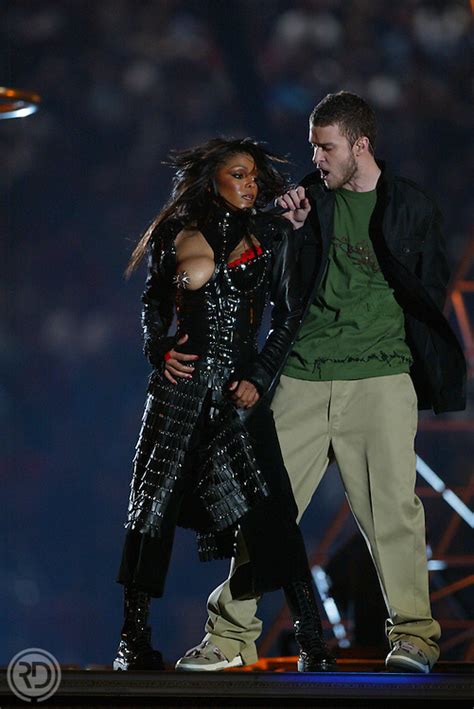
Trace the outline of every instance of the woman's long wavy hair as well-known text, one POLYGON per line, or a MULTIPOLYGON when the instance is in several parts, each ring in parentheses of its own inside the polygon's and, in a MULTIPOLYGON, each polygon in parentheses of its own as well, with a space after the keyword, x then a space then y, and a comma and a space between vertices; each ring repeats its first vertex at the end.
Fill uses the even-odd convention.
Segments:
POLYGON ((180 218, 187 225, 195 225, 206 218, 217 195, 215 184, 215 170, 233 155, 243 153, 253 157, 257 170, 258 193, 255 205, 261 208, 284 191, 288 180, 274 165, 288 163, 286 159, 270 152, 261 144, 249 138, 239 139, 228 139, 219 137, 193 148, 172 153, 167 164, 176 169, 173 181, 173 186, 170 198, 142 236, 131 255, 125 274, 130 276, 142 259, 147 249, 148 244, 158 226, 170 217, 180 218))

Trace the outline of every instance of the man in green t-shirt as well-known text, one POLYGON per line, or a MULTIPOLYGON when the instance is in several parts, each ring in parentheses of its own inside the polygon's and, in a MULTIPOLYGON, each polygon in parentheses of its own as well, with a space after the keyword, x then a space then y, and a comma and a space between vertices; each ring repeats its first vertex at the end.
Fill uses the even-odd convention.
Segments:
MULTIPOLYGON (((305 304, 302 322, 279 379, 274 382, 275 395, 272 404, 278 436, 300 514, 304 512, 333 455, 336 459, 351 509, 364 536, 376 567, 388 613, 386 631, 391 649, 385 661, 389 670, 429 672, 439 655, 440 626, 432 617, 429 598, 423 507, 415 493, 416 459, 414 448, 418 408, 433 408, 436 413, 465 408, 465 364, 462 351, 442 312, 448 277, 439 211, 429 196, 410 180, 392 176, 373 156, 377 128, 373 111, 363 99, 346 91, 323 98, 311 114, 309 137, 317 170, 279 200, 293 226, 305 304)), ((209 596, 206 637, 177 663, 177 669, 204 671, 256 662, 255 642, 261 631, 261 623, 255 616, 257 599, 237 600, 231 593, 248 560, 242 540, 228 579, 209 596)))
POLYGON ((369 225, 376 202, 376 190, 360 191, 340 187, 335 190, 334 235, 330 246, 326 270, 319 289, 310 307, 284 370, 285 376, 310 381, 354 380, 409 372, 412 359, 405 337, 403 312, 381 271, 369 234, 369 225))

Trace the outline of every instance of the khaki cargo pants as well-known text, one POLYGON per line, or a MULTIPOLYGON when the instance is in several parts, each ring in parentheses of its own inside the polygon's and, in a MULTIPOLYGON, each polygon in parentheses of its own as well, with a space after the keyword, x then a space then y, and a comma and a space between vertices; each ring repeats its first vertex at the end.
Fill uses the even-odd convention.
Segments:
MULTIPOLYGON (((390 644, 399 639, 411 640, 426 652, 432 665, 438 658, 439 625, 431 616, 428 587, 424 513, 422 505, 414 490, 416 476, 414 442, 417 426, 417 400, 412 382, 408 373, 357 380, 314 382, 282 376, 272 406, 283 456, 301 518, 328 466, 330 448, 332 448, 352 512, 366 541, 377 571, 388 612, 386 631, 390 644)), ((229 580, 238 567, 246 561, 245 545, 240 539, 238 555, 232 562, 229 578, 211 593, 208 602, 207 637, 230 659, 240 653, 247 664, 257 661, 255 641, 261 633, 262 623, 256 616, 257 600, 233 600, 229 580)))

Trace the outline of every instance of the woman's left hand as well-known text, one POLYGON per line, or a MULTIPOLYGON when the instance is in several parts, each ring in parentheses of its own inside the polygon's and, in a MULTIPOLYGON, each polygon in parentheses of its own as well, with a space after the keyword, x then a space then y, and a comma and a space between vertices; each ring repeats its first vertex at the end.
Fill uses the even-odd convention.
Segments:
POLYGON ((233 401, 238 408, 250 408, 256 404, 260 397, 256 387, 251 382, 244 380, 239 381, 241 382, 235 381, 229 385, 229 389, 232 393, 232 397, 233 401))

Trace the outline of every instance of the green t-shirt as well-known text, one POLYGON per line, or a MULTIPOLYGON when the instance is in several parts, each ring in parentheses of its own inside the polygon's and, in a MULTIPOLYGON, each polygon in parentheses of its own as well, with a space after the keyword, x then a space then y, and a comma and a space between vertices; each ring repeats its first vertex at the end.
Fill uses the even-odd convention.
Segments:
POLYGON ((369 235, 369 224, 376 202, 376 191, 356 192, 340 188, 335 193, 334 236, 330 247, 327 267, 317 294, 308 312, 284 370, 285 375, 304 380, 342 380, 357 379, 408 372, 412 361, 411 353, 405 340, 404 315, 380 269, 369 235))

